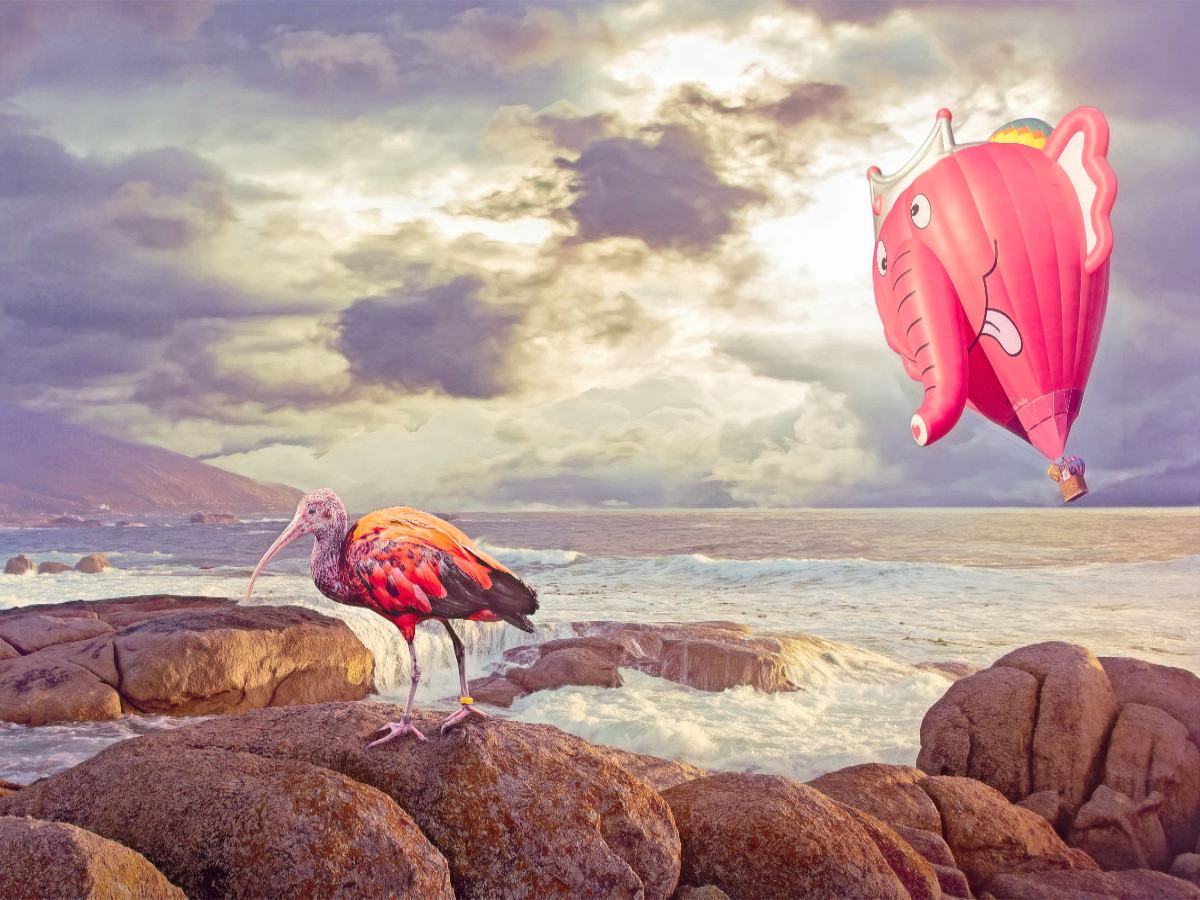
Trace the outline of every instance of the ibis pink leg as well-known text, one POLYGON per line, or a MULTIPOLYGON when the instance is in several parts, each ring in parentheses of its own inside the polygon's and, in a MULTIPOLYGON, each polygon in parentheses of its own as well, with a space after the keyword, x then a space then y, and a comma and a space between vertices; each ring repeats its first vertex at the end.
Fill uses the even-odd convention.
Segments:
POLYGON ((386 722, 382 727, 387 729, 388 733, 382 737, 370 743, 367 747, 374 747, 406 733, 410 732, 423 742, 428 740, 411 722, 411 714, 414 698, 421 674, 413 641, 409 639, 408 643, 411 659, 411 682, 408 697, 403 716, 400 722, 386 722))
POLYGON ((460 680, 460 708, 445 720, 441 726, 440 730, 443 734, 447 729, 468 717, 472 712, 485 718, 489 716, 474 706, 474 702, 469 693, 465 672, 465 654, 462 642, 447 620, 440 620, 450 635, 456 658, 460 680))

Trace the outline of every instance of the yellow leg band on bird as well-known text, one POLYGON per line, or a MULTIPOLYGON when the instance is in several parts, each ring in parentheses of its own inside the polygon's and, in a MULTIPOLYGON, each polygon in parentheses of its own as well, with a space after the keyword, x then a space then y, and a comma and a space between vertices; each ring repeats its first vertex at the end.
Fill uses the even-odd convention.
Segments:
POLYGON ((474 704, 473 698, 469 697, 460 697, 460 704, 466 706, 474 704))

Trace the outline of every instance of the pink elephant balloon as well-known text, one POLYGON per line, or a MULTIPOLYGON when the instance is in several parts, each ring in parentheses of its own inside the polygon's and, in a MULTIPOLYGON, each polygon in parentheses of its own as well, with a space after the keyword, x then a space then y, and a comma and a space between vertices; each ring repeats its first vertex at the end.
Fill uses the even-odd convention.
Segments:
POLYGON ((1084 494, 1082 460, 1063 458, 1069 431, 1078 414, 1096 350, 1107 301, 1109 262, 1113 241, 1110 217, 1117 181, 1107 162, 1108 126, 1102 114, 1094 108, 1079 108, 1066 115, 1056 128, 1025 118, 998 130, 987 143, 955 144, 949 110, 940 110, 930 136, 908 165, 886 178, 875 166, 869 170, 876 237, 873 280, 876 303, 889 346, 901 356, 907 373, 924 387, 924 399, 910 422, 917 444, 934 443, 954 427, 966 405, 1025 440, 1058 465, 1051 470, 1068 500, 1084 494))

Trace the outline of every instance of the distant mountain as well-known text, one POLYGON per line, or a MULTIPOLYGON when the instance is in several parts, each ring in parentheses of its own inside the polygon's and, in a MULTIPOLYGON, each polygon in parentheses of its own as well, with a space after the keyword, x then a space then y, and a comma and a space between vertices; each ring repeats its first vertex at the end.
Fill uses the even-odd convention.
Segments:
POLYGON ((302 492, 284 485, 259 482, 157 447, 110 438, 79 426, 62 423, 45 415, 0 405, 0 523, 29 524, 64 515, 111 519, 151 515, 189 515, 196 512, 225 512, 244 517, 271 514, 292 514, 302 492))

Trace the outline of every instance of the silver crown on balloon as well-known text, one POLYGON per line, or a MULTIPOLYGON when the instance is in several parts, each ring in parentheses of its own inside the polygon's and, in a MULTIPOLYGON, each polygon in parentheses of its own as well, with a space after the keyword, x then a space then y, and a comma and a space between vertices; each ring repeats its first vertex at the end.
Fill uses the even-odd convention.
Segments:
POLYGON ((892 175, 884 176, 878 167, 872 166, 868 171, 874 217, 875 236, 878 238, 882 224, 897 199, 911 184, 915 179, 942 159, 958 150, 974 144, 956 144, 951 126, 951 112, 943 108, 938 112, 934 127, 929 136, 908 163, 892 175))

